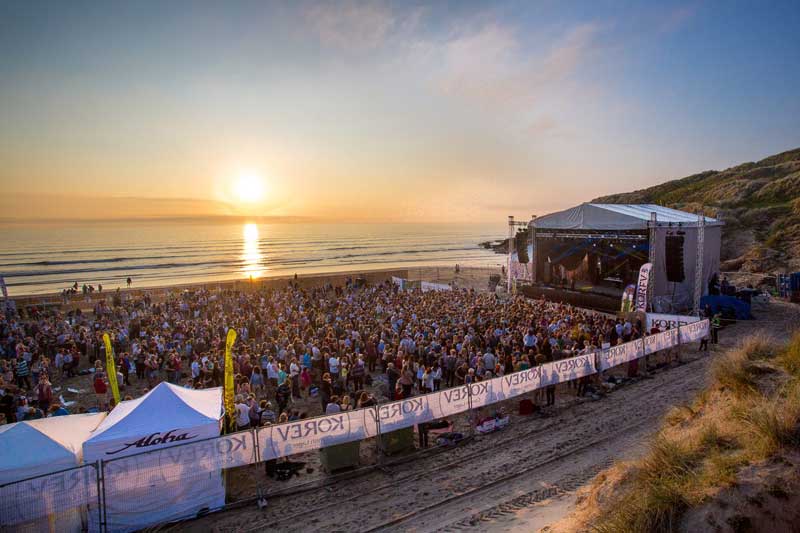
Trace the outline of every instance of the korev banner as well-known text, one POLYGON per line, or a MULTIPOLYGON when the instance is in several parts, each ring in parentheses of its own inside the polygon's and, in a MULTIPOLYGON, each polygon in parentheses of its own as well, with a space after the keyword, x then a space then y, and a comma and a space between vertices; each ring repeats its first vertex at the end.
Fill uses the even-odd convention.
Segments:
POLYGON ((640 268, 636 294, 636 305, 635 310, 638 312, 645 312, 646 310, 648 298, 648 291, 650 276, 652 268, 652 263, 645 263, 640 268))
POLYGON ((652 313, 647 313, 646 318, 646 328, 649 333, 654 327, 661 331, 663 331, 699 321, 699 317, 691 316, 666 314, 652 313))
POLYGON ((681 343, 698 342, 709 334, 710 321, 707 319, 686 325, 680 327, 680 339, 681 343))
POLYGON ((325 447, 364 439, 373 436, 377 433, 373 408, 347 411, 324 416, 294 421, 259 429, 258 436, 262 460, 266 460, 319 449, 325 447))

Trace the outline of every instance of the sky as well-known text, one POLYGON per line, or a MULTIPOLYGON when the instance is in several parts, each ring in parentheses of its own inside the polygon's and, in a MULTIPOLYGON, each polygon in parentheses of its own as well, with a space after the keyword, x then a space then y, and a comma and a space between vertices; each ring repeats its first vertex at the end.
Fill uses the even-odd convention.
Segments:
POLYGON ((708 169, 722 169, 800 146, 800 10, 796 1, 572 2, 568 1, 336 2, 200 1, 66 2, 0 1, 0 218, 38 219, 224 215, 316 218, 328 220, 488 222, 551 212, 606 194, 629 191, 708 169))

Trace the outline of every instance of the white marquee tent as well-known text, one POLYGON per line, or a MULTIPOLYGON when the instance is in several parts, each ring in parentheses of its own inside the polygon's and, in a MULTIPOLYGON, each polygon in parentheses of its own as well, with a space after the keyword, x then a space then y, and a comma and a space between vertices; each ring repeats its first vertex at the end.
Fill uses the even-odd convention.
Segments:
MULTIPOLYGON (((540 217, 530 223, 537 233, 572 231, 647 231, 654 228, 650 244, 655 250, 653 294, 653 306, 656 311, 667 312, 678 309, 683 310, 692 308, 696 267, 699 263, 698 242, 701 225, 698 215, 653 204, 609 204, 585 203, 572 208, 540 217), (684 282, 668 282, 667 275, 665 245, 667 235, 683 236, 684 282), (655 226, 651 223, 655 214, 655 226)), ((719 272, 722 221, 704 216, 702 227, 703 237, 701 295, 707 294, 708 281, 714 273, 719 272)))
MULTIPOLYGON (((143 397, 120 403, 97 428, 83 445, 84 461, 91 462, 102 459, 104 463, 106 514, 105 519, 109 531, 122 531, 140 529, 147 525, 193 516, 203 510, 212 510, 224 506, 225 490, 220 470, 208 466, 200 459, 193 464, 191 474, 179 460, 169 461, 175 454, 151 452, 177 446, 190 446, 197 442, 218 436, 221 428, 222 388, 192 390, 162 382, 143 397)), ((90 513, 91 530, 97 530, 96 513, 90 513)))
MULTIPOLYGON (((0 485, 3 485, 76 467, 81 463, 83 442, 105 417, 105 413, 53 417, 21 422, 0 426, 0 480, 0 485)), ((14 525, 15 530, 46 530, 54 528, 58 531, 81 531, 85 509, 70 508, 63 502, 47 502, 44 491, 37 492, 36 487, 49 480, 45 476, 36 480, 3 487, 0 492, 3 525, 14 525), (48 518, 22 523, 16 521, 35 513, 33 506, 42 506, 59 510, 48 518), (7 505, 15 507, 6 509, 7 505)), ((60 477, 57 481, 69 480, 74 481, 78 477, 73 473, 60 477)), ((74 490, 83 490, 79 482, 74 490)))

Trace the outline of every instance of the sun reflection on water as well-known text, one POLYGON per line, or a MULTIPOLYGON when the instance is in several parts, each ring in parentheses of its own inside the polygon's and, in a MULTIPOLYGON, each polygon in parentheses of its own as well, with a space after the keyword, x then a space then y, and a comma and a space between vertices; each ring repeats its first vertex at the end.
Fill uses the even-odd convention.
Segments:
POLYGON ((262 264, 262 256, 259 246, 259 233, 258 226, 253 223, 248 223, 243 225, 243 254, 241 258, 243 262, 243 273, 246 277, 255 279, 261 277, 264 272, 262 264))

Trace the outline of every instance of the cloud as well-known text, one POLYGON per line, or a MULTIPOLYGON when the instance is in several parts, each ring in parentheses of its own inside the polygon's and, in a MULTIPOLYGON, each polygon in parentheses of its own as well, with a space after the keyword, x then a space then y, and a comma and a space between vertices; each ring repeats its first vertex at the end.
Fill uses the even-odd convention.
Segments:
POLYGON ((396 22, 395 18, 390 7, 381 2, 367 2, 352 0, 338 2, 320 3, 314 5, 306 10, 303 17, 323 45, 350 50, 360 50, 364 51, 376 48, 383 44, 396 22))
POLYGON ((535 117, 531 120, 525 129, 526 132, 535 135, 540 135, 544 134, 548 135, 563 134, 565 133, 559 129, 559 125, 555 118, 548 114, 545 114, 535 117))
POLYGON ((491 21, 475 30, 464 30, 459 32, 443 45, 443 66, 439 82, 440 89, 449 94, 462 96, 480 102, 493 105, 502 104, 512 105, 527 104, 534 102, 543 89, 556 85, 573 74, 591 52, 598 29, 595 24, 580 25, 567 31, 547 50, 538 52, 525 49, 519 39, 515 27, 491 21))
POLYGON ((177 198, 105 196, 99 195, 16 193, 9 193, 0 197, 0 211, 5 219, 31 220, 35 219, 114 219, 164 217, 177 217, 238 214, 233 206, 225 203, 211 200, 192 198, 177 198), (32 216, 31 205, 36 205, 35 216, 32 216))

